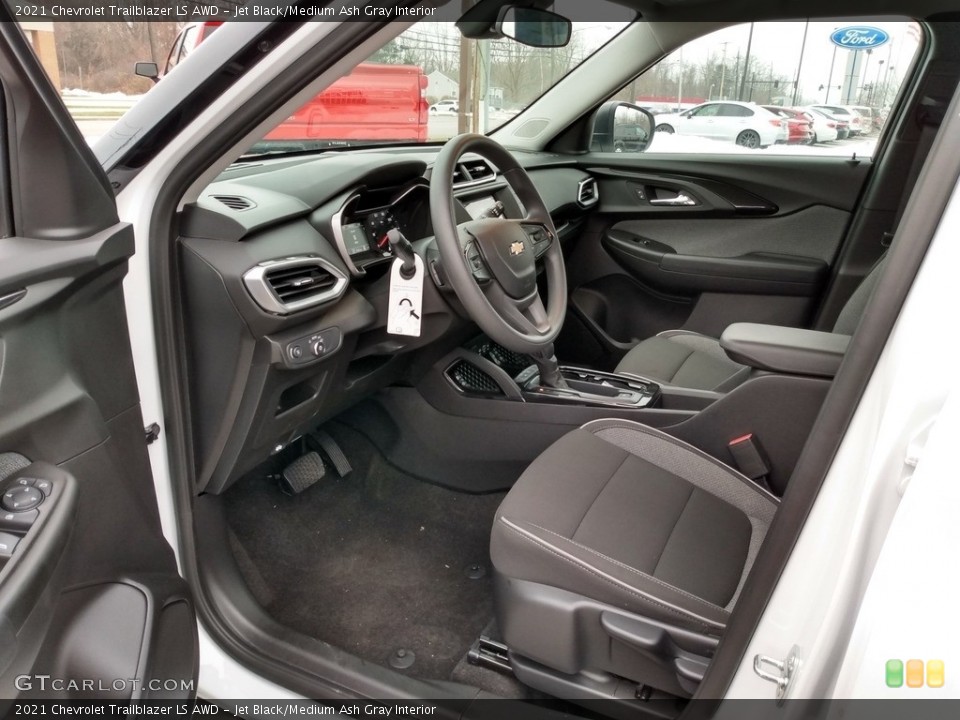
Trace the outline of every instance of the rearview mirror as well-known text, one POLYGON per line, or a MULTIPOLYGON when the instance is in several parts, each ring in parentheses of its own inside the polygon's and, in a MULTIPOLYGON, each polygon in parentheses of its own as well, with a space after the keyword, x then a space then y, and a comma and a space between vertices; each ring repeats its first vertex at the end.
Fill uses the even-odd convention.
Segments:
POLYGON ((647 110, 633 104, 616 101, 608 101, 599 108, 594 116, 590 146, 591 151, 605 152, 634 153, 644 152, 652 141, 655 124, 654 116, 647 110))
POLYGON ((155 83, 159 81, 159 69, 157 63, 153 62, 136 62, 135 65, 134 71, 136 75, 150 79, 155 83))
POLYGON ((538 8, 507 6, 501 10, 495 29, 499 34, 522 44, 538 48, 563 47, 569 43, 572 33, 572 25, 570 20, 556 13, 538 8))

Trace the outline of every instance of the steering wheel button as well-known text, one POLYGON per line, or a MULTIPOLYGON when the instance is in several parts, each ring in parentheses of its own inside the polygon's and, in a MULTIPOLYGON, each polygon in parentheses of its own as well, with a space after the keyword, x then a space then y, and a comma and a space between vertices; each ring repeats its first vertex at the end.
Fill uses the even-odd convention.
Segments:
POLYGON ((0 502, 0 508, 6 511, 13 512, 21 512, 34 509, 43 501, 44 497, 43 493, 35 487, 29 486, 16 486, 5 492, 0 502))

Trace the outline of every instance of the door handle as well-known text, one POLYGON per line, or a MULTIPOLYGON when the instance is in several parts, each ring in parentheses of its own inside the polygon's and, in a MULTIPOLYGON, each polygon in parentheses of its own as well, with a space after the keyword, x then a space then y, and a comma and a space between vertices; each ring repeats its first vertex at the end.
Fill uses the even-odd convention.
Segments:
POLYGON ((685 193, 681 192, 676 195, 676 196, 668 198, 658 198, 650 199, 649 202, 651 205, 666 206, 694 206, 698 204, 697 201, 685 193))

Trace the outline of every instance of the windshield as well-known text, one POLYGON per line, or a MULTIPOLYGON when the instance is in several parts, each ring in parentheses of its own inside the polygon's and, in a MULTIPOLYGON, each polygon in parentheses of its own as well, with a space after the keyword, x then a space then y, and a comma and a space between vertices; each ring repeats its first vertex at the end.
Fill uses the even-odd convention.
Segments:
POLYGON ((346 76, 312 98, 249 149, 249 154, 392 144, 442 142, 462 132, 489 133, 509 121, 627 26, 627 18, 622 22, 574 22, 570 41, 565 47, 533 48, 508 39, 478 40, 464 38, 452 22, 420 22, 383 46, 346 76))

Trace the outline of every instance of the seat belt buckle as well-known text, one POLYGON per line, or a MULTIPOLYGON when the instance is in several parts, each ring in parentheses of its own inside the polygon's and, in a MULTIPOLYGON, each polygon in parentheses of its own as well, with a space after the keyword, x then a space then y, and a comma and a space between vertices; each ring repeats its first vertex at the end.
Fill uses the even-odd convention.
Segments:
POLYGON ((736 468, 744 475, 769 490, 766 479, 770 472, 769 464, 760 444, 753 433, 747 433, 728 442, 728 448, 733 458, 736 468))

